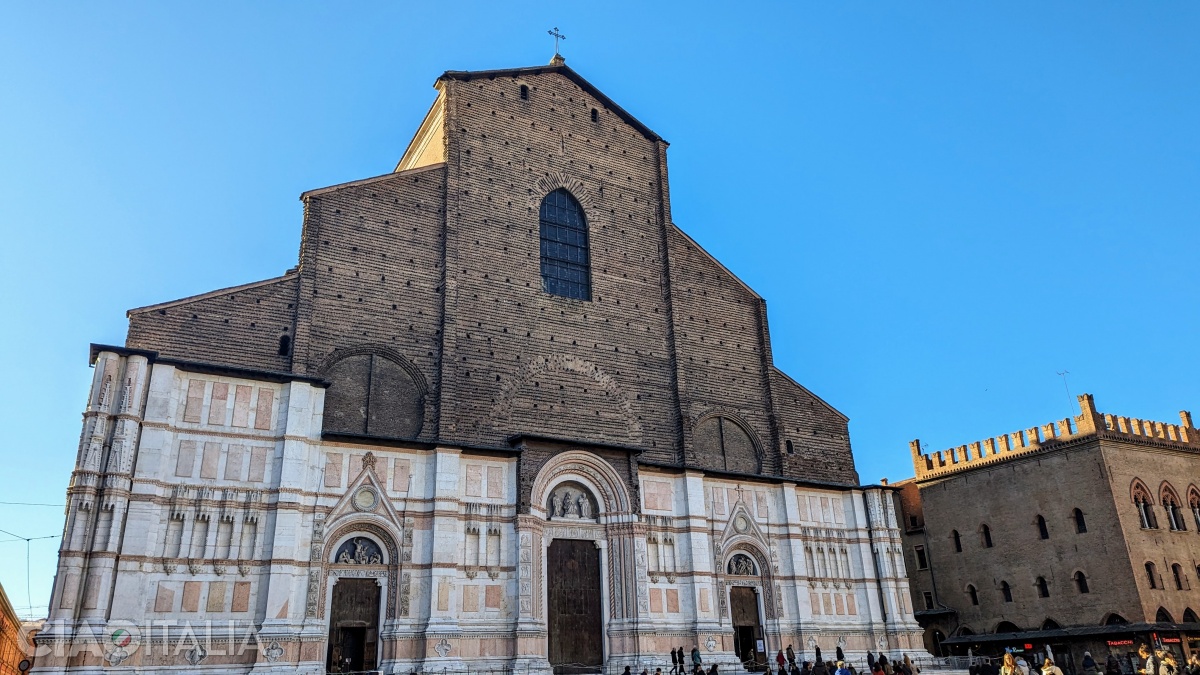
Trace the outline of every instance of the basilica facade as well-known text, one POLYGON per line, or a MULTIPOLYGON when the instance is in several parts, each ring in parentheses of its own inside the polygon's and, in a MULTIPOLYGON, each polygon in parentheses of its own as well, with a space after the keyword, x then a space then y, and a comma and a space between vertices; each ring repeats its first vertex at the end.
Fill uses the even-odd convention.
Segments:
POLYGON ((478 671, 616 673, 669 664, 669 650, 699 648, 703 662, 736 672, 765 664, 788 645, 809 661, 816 647, 861 661, 866 653, 920 651, 890 488, 861 485, 851 454, 846 416, 774 367, 764 300, 680 230, 671 217, 665 142, 556 57, 549 66, 442 74, 434 104, 392 173, 307 192, 298 265, 278 277, 133 310, 125 346, 92 345, 93 371, 54 590, 36 672, 90 672, 115 667, 147 672, 273 673, 478 671), (135 639, 78 650, 82 637, 114 622, 128 622, 135 639))

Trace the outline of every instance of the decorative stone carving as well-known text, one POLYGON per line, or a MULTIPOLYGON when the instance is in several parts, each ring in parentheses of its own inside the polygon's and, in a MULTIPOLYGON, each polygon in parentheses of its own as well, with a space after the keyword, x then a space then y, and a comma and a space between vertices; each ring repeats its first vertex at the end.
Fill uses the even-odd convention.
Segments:
POLYGON ((198 665, 207 657, 208 653, 206 649, 201 645, 197 644, 187 651, 184 655, 187 662, 194 667, 198 665))
POLYGON ((444 658, 449 654, 452 649, 452 646, 446 638, 443 638, 435 645, 434 650, 438 653, 440 657, 444 658))
POLYGON ((704 643, 706 650, 710 652, 714 652, 718 644, 714 636, 709 635, 704 643))
POLYGON ((754 563, 750 557, 744 554, 738 553, 731 557, 727 567, 727 574, 741 576, 757 576, 758 573, 754 563))
POLYGON ((334 562, 340 564, 363 565, 381 565, 383 559, 381 549, 377 543, 367 537, 355 537, 342 544, 335 555, 334 562))
POLYGON ((275 663, 281 658, 284 653, 283 649, 278 642, 273 640, 268 645, 264 650, 263 654, 266 661, 270 663, 275 663))
POLYGON ((559 520, 563 519, 574 520, 594 521, 597 510, 595 499, 587 488, 575 482, 569 482, 558 485, 551 493, 547 503, 547 515, 550 520, 559 520))
POLYGON ((351 501, 353 507, 357 510, 363 512, 371 512, 375 511, 380 502, 379 496, 375 489, 369 486, 363 486, 355 491, 351 501))

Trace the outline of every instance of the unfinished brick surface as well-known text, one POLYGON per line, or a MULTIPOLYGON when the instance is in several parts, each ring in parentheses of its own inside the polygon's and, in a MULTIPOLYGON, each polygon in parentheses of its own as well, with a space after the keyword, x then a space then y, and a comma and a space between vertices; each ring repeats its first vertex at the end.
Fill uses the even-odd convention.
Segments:
POLYGON ((214 363, 323 377, 336 384, 328 391, 326 431, 359 435, 500 447, 520 433, 641 448, 643 461, 841 484, 857 483, 844 416, 773 368, 764 301, 676 226, 670 217, 664 141, 568 75, 565 65, 492 73, 448 73, 438 82, 441 147, 408 152, 395 173, 306 193, 299 267, 283 277, 132 311, 128 346, 214 363), (591 301, 580 301, 546 293, 541 283, 538 210, 542 197, 558 187, 569 190, 585 211, 591 260, 591 301), (711 419, 720 416, 735 438, 714 439, 711 419))

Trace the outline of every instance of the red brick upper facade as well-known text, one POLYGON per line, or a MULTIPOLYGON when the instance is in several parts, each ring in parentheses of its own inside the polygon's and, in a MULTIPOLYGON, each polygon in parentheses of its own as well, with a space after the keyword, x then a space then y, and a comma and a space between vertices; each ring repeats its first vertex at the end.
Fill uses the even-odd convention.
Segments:
POLYGON ((420 133, 442 146, 410 151, 396 173, 307 192, 299 265, 280 278, 131 311, 127 346, 188 360, 330 379, 325 429, 359 435, 503 448, 519 434, 639 449, 638 461, 846 485, 858 484, 844 416, 773 367, 764 301, 671 222, 665 143, 563 64, 517 70, 445 74, 438 82, 440 96, 420 133), (572 299, 544 292, 540 270, 539 205, 545 195, 561 187, 571 193, 584 212, 589 240, 591 300, 572 299))

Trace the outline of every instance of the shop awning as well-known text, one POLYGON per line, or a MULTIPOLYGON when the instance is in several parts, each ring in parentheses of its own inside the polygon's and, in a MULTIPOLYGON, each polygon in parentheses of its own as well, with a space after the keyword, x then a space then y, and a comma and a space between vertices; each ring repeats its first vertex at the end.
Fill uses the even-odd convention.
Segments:
POLYGON ((1200 623, 1130 623, 1124 624, 1097 626, 1087 626, 1015 632, 955 636, 941 641, 941 645, 964 645, 1000 643, 1051 642, 1057 640, 1096 636, 1142 634, 1154 632, 1165 633, 1200 633, 1200 623))

